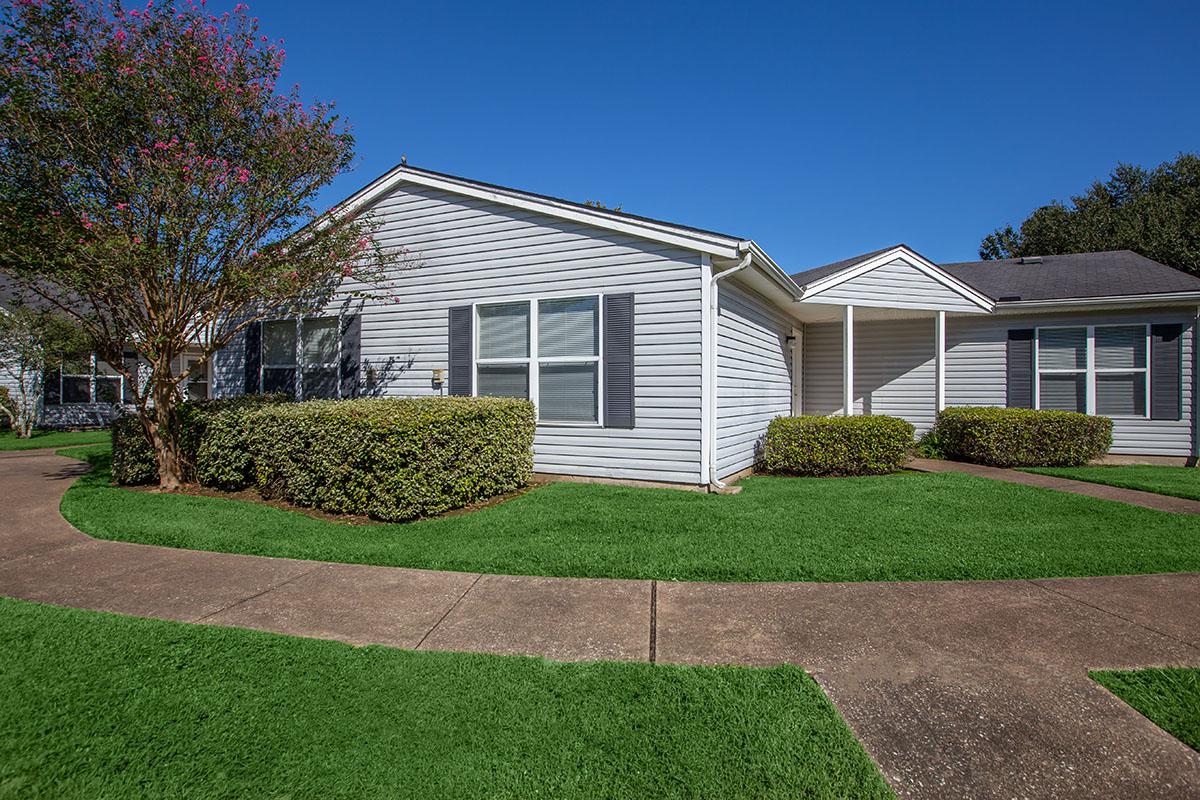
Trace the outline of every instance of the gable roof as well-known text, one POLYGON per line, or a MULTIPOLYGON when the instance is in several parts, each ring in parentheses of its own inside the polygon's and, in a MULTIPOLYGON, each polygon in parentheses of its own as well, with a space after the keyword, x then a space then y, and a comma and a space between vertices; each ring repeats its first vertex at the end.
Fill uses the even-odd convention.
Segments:
POLYGON ((869 260, 891 250, 907 246, 902 243, 820 266, 811 268, 795 273, 790 276, 795 283, 802 288, 813 283, 827 276, 869 260))
POLYGON ((1184 273, 1129 250, 1044 256, 1035 262, 1033 258, 951 263, 942 265, 946 271, 1000 302, 1017 302, 1129 297, 1181 293, 1200 293, 1200 278, 1184 273))
POLYGON ((979 310, 990 311, 995 307, 993 301, 970 285, 955 277, 905 244, 899 244, 798 273, 790 276, 800 289, 800 299, 821 302, 820 295, 828 290, 855 279, 885 265, 901 262, 908 268, 941 285, 979 310))
POLYGON ((460 194, 634 235, 728 258, 736 257, 747 249, 750 239, 609 209, 598 208, 578 202, 415 167, 401 163, 363 187, 338 206, 336 213, 357 213, 370 206, 401 183, 407 182, 460 194))

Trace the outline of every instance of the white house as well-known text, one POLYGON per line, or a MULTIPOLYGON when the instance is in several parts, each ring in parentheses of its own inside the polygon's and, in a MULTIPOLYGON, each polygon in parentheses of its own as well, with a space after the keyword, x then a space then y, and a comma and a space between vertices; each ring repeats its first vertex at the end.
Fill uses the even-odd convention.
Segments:
MULTIPOLYGON (((1001 405, 1078 410, 1115 419, 1113 453, 1194 461, 1198 453, 1196 337, 1200 280, 1127 251, 960 264, 935 264, 903 244, 790 275, 750 239, 682 226, 400 165, 346 200, 347 211, 378 215, 383 245, 407 248, 415 266, 392 275, 393 297, 336 304, 319 316, 267 321, 250 329, 187 387, 189 397, 228 396, 247 392, 286 391, 299 398, 468 394, 528 396, 539 409, 534 465, 540 473, 703 486, 717 484, 754 466, 768 421, 786 414, 892 414, 928 430, 938 409, 948 405, 1001 405)), ((48 376, 47 423, 103 421, 130 389, 93 357, 48 376)))
POLYGON ((311 396, 474 394, 528 396, 539 408, 534 464, 539 473, 699 485, 718 483, 753 467, 769 420, 787 414, 892 414, 928 430, 938 409, 948 405, 1004 405, 1070 409, 1115 419, 1114 453, 1194 459, 1197 454, 1195 341, 1200 280, 1127 251, 938 266, 904 244, 790 275, 749 239, 672 224, 401 165, 349 198, 346 209, 379 216, 383 245, 408 248, 418 266, 394 274, 394 297, 331 310, 323 317, 265 322, 215 358, 213 395, 279 390, 311 396))

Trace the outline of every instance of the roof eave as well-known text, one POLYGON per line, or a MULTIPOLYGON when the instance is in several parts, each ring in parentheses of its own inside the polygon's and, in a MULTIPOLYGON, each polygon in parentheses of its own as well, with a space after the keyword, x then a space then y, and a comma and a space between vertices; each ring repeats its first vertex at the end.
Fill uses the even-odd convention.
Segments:
POLYGON ((608 210, 585 208, 576 204, 489 185, 482 185, 467 179, 431 173, 398 165, 348 198, 335 209, 337 214, 356 214, 367 208, 400 184, 407 182, 565 219, 725 258, 736 257, 744 240, 631 216, 608 210))
POLYGON ((1181 304, 1200 303, 1200 290, 1189 291, 1113 296, 1060 298, 1031 300, 1003 300, 996 303, 996 311, 1063 307, 1080 307, 1114 305, 1159 304, 1181 304))

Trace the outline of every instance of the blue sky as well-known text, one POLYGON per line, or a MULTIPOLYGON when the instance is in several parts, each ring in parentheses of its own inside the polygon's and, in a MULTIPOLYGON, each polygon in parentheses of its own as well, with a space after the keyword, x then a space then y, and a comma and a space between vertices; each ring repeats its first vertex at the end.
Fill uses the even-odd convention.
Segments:
POLYGON ((786 270, 793 271, 903 241, 938 261, 975 259, 980 238, 1000 224, 1018 222, 1037 205, 1081 191, 1121 161, 1153 165, 1200 148, 1200 9, 1181 3, 716 4, 704 3, 411 3, 250 0, 267 33, 286 39, 285 83, 299 82, 306 98, 336 101, 358 138, 358 167, 331 187, 326 200, 334 202, 406 157, 414 165, 575 200, 595 199, 637 213, 756 239, 786 270))

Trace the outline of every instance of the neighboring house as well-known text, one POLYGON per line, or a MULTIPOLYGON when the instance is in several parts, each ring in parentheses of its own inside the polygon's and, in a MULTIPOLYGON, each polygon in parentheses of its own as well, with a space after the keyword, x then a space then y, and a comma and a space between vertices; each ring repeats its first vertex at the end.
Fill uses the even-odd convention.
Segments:
POLYGON ((455 395, 528 396, 539 410, 534 466, 540 473, 698 485, 718 483, 754 466, 768 421, 784 414, 893 414, 927 431, 938 409, 948 405, 1002 405, 1076 410, 1115 418, 1113 453, 1195 458, 1197 450, 1196 327, 1200 280, 1127 251, 965 264, 936 265, 903 244, 789 276, 752 240, 634 216, 400 165, 343 203, 347 212, 378 214, 383 245, 407 248, 418 266, 395 273, 392 297, 333 307, 318 317, 263 322, 215 357, 211 388, 215 396, 282 389, 300 397, 455 395))
MULTIPOLYGON (((44 374, 44 388, 39 426, 55 428, 90 427, 104 426, 121 413, 133 408, 134 388, 118 371, 93 353, 82 353, 54 365, 44 374)), ((189 399, 208 398, 211 392, 206 367, 188 379, 182 390, 189 399)), ((10 281, 0 275, 0 314, 18 293, 10 281)), ((199 359, 198 349, 176 359, 175 368, 177 372, 199 359)), ((17 381, 4 369, 0 369, 0 385, 14 393, 18 390, 17 381)), ((125 352, 126 363, 132 365, 138 357, 132 352, 125 352)))

